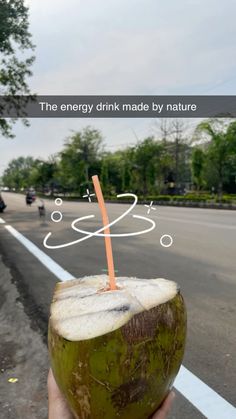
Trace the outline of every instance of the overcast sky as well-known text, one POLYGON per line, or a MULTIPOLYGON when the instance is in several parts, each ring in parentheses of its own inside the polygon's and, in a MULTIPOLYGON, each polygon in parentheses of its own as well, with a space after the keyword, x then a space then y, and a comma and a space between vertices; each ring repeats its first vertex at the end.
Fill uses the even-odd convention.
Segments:
MULTIPOLYGON (((213 0, 183 0, 179 1, 167 0, 65 0, 27 0, 30 10, 30 28, 36 48, 35 52, 36 58, 30 83, 33 92, 40 94, 66 94, 70 95, 103 94, 163 94, 236 94, 236 27, 235 23, 236 9, 236 0, 217 1, 213 0)), ((38 119, 31 121, 31 128, 25 128, 18 122, 15 128, 16 138, 12 141, 0 138, 0 173, 10 160, 21 155, 30 155, 44 158, 60 150, 71 129, 78 130, 89 124, 102 130, 109 151, 134 142, 137 138, 141 139, 153 132, 153 121, 149 119, 94 119, 38 119)))

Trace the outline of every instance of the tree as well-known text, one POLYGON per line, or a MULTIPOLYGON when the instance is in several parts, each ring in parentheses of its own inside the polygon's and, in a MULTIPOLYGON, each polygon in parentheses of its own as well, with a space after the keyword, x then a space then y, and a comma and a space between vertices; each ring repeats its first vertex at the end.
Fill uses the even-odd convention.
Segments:
POLYGON ((18 190, 28 188, 32 186, 31 181, 31 177, 33 169, 35 168, 36 162, 32 157, 28 156, 29 157, 21 157, 14 159, 9 163, 7 168, 4 172, 2 178, 4 185, 10 188, 18 190))
POLYGON ((228 128, 227 135, 229 146, 228 168, 226 170, 229 172, 225 175, 227 176, 227 181, 225 184, 225 190, 230 193, 236 193, 236 121, 233 121, 229 126, 228 128))
POLYGON ((203 172, 205 157, 203 150, 200 148, 194 148, 192 155, 192 169, 193 179, 196 185, 198 190, 203 186, 203 172))
MULTIPOLYGON (((25 97, 21 97, 16 95, 26 95, 30 93, 26 79, 32 74, 30 69, 35 57, 27 57, 23 56, 26 51, 33 49, 33 45, 31 40, 31 36, 29 32, 28 9, 24 4, 24 0, 1 0, 0 5, 0 92, 1 96, 8 96, 1 102, 0 109, 0 132, 5 136, 10 138, 14 137, 11 129, 16 119, 6 119, 2 117, 3 109, 13 108, 19 116, 24 116, 23 108, 27 100, 25 97), (19 52, 23 53, 21 58, 19 52)), ((26 119, 23 119, 23 123, 27 125, 26 119)))
POLYGON ((104 155, 102 159, 101 170, 101 180, 102 188, 104 193, 107 194, 110 192, 109 187, 109 155, 105 156, 104 155))
POLYGON ((173 183, 175 187, 172 189, 176 192, 180 191, 183 184, 190 183, 191 179, 190 160, 191 148, 188 144, 186 137, 186 132, 188 127, 184 119, 168 119, 164 118, 159 120, 155 125, 155 127, 157 130, 158 138, 160 138, 163 145, 164 146, 163 157, 165 161, 164 176, 167 180, 171 173, 171 178, 173 178, 173 183))
POLYGON ((85 183, 88 186, 91 176, 96 172, 100 171, 100 167, 99 162, 101 158, 103 148, 102 145, 103 141, 101 133, 97 130, 90 127, 87 127, 80 132, 76 132, 66 141, 64 149, 60 155, 61 159, 60 164, 60 171, 62 182, 65 186, 75 190, 79 190, 80 186, 85 183))
POLYGON ((44 191, 46 189, 50 189, 51 193, 52 197, 53 196, 55 187, 58 186, 57 175, 58 170, 57 161, 55 157, 56 156, 51 156, 48 161, 37 160, 34 165, 34 167, 32 170, 30 178, 31 184, 38 190, 44 191))
POLYGON ((132 192, 135 182, 135 176, 134 172, 135 162, 135 153, 136 151, 134 146, 126 148, 126 149, 119 152, 120 156, 120 161, 121 183, 121 189, 122 193, 125 192, 132 192))
POLYGON ((157 131, 158 136, 165 145, 167 141, 172 134, 173 132, 172 121, 166 118, 162 118, 155 121, 154 126, 155 131, 157 131))
POLYGON ((174 151, 175 171, 175 182, 177 186, 177 188, 179 187, 180 179, 180 170, 181 150, 185 150, 185 147, 181 147, 185 144, 185 140, 183 136, 185 131, 186 131, 186 125, 184 121, 180 119, 174 119, 172 123, 173 130, 172 132, 174 140, 175 148, 174 146, 174 151))
POLYGON ((137 145, 135 149, 134 160, 134 165, 133 169, 136 173, 137 187, 137 191, 142 193, 145 197, 148 193, 152 193, 156 183, 157 178, 161 171, 161 164, 160 164, 163 145, 155 141, 153 137, 149 137, 144 140, 137 145))
POLYGON ((103 188, 105 193, 111 195, 115 195, 115 194, 123 192, 122 185, 123 187, 122 180, 123 168, 124 160, 123 162, 124 153, 120 151, 117 151, 113 153, 109 152, 103 154, 101 164, 101 179, 103 188))
MULTIPOLYGON (((232 165, 235 165, 235 174, 236 172, 236 121, 231 122, 222 120, 220 121, 216 119, 214 120, 207 120, 199 124, 195 132, 195 138, 200 139, 201 143, 205 143, 207 164, 208 168, 212 167, 212 171, 216 185, 219 199, 222 200, 223 185, 229 181, 229 174, 232 173, 232 165)), ((208 180, 208 184, 212 182, 208 180)))

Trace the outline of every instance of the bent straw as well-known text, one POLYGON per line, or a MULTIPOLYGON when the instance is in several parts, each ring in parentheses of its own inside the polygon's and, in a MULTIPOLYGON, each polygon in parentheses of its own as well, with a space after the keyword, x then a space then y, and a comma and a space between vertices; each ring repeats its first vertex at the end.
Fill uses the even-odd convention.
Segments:
MULTIPOLYGON (((109 278, 110 286, 110 290, 115 290, 117 289, 116 285, 115 276, 114 265, 112 247, 111 241, 111 237, 110 237, 105 236, 105 244, 107 261, 109 278)), ((109 224, 109 220, 105 204, 103 195, 100 184, 99 179, 97 175, 96 175, 92 177, 92 179, 98 202, 102 216, 103 225, 105 226, 109 224)), ((110 229, 108 226, 104 231, 105 234, 110 234, 110 229)))

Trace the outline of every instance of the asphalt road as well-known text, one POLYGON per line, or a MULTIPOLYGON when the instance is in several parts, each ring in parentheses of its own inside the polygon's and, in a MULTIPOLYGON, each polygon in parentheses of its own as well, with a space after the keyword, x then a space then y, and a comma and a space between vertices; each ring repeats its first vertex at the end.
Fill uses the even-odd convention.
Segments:
MULTIPOLYGON (((183 365, 236 407, 236 394, 235 390, 236 376, 236 276, 236 215, 235 211, 166 207, 156 207, 156 211, 152 210, 149 215, 157 224, 156 229, 150 233, 141 236, 124 238, 113 238, 114 258, 118 276, 136 276, 142 278, 164 277, 178 282, 186 302, 188 314, 188 335, 185 356, 183 365), (160 237, 164 234, 170 234, 173 238, 173 245, 166 249, 160 245, 160 237)), ((75 203, 64 202, 60 208, 55 205, 53 201, 45 201, 47 212, 45 220, 39 219, 36 205, 27 208, 23 196, 5 192, 4 198, 8 206, 2 218, 29 239, 75 277, 102 273, 106 266, 103 238, 92 238, 77 245, 57 250, 48 250, 43 247, 43 239, 48 232, 53 232, 49 243, 56 244, 66 243, 78 239, 78 234, 71 230, 71 222, 76 218, 95 213, 95 218, 83 222, 82 226, 85 230, 94 231, 102 225, 98 205, 94 203, 83 202, 75 203), (51 212, 57 210, 63 211, 63 220, 59 223, 53 223, 50 218, 51 212)), ((0 225, 0 250, 19 282, 26 309, 32 317, 36 315, 46 319, 56 278, 0 225)), ((170 418, 192 419, 205 417, 178 393, 177 402, 170 418)), ((132 232, 146 228, 146 223, 128 216, 111 230, 117 233, 132 232)), ((120 204, 107 204, 111 221, 127 210, 128 206, 120 204)), ((133 213, 147 217, 147 208, 141 205, 136 207, 133 213)))

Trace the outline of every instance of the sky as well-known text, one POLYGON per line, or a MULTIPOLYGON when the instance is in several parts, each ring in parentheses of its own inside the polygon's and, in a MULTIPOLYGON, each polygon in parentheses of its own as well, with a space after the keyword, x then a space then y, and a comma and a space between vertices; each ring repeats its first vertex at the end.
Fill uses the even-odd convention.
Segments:
MULTIPOLYGON (((89 95, 94 94, 161 95, 236 94, 236 27, 235 23, 236 7, 235 0, 216 1, 212 0, 184 0, 180 1, 166 0, 81 0, 26 0, 30 13, 30 28, 36 48, 35 53, 36 59, 32 69, 34 74, 28 81, 33 92, 43 95, 89 95)), ((19 121, 14 128, 15 140, 0 138, 0 175, 11 159, 24 155, 45 158, 61 150, 64 142, 71 132, 90 125, 102 131, 107 148, 111 151, 133 143, 157 132, 155 121, 149 119, 31 119, 29 128, 25 128, 19 121)))

